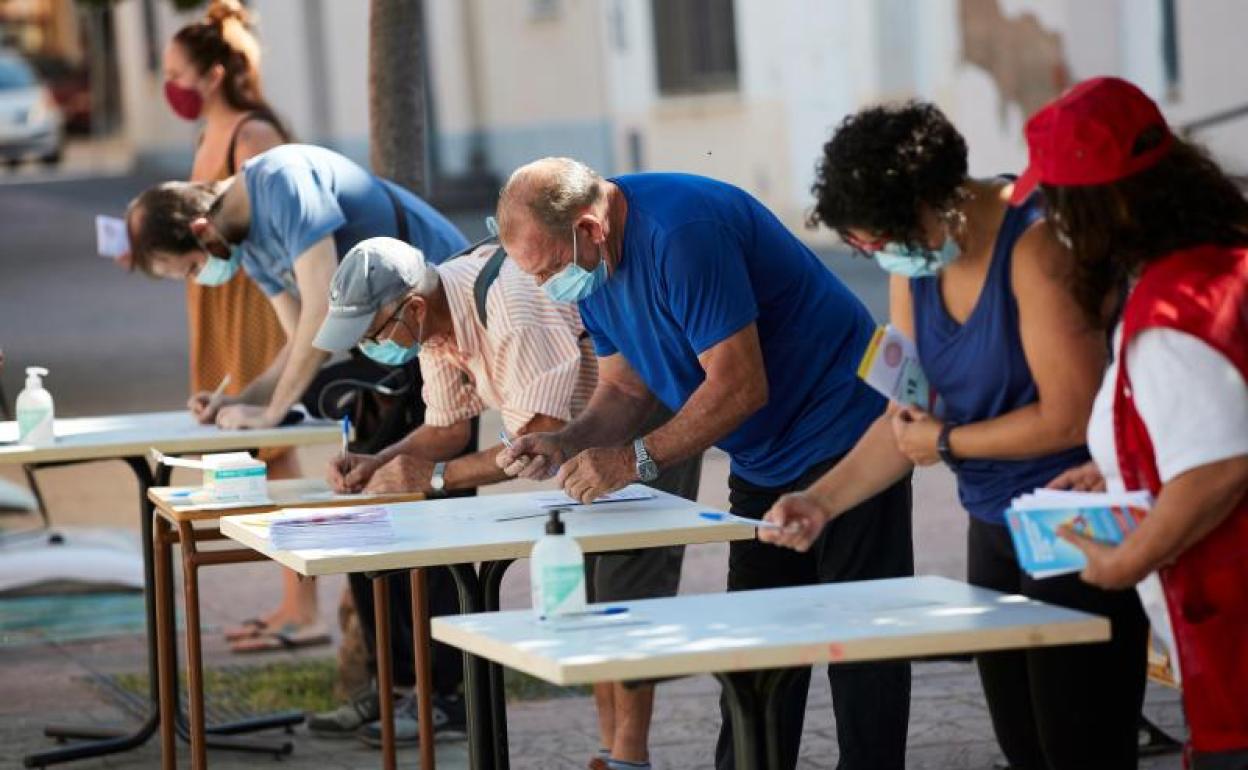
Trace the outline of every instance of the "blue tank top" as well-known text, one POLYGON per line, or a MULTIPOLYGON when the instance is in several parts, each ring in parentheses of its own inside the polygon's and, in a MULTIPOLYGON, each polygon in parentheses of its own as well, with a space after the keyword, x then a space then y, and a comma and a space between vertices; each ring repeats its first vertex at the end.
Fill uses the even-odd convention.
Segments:
MULTIPOLYGON (((913 278, 910 283, 919 358, 930 382, 944 402, 943 420, 963 424, 989 420, 1038 401, 1038 392, 1021 344, 1017 303, 1011 287, 1012 253, 1018 238, 1045 213, 1042 198, 1037 192, 1021 205, 1008 208, 995 242, 988 273, 976 305, 963 325, 952 318, 943 305, 938 277, 913 278)), ((1024 460, 968 459, 960 463, 957 473, 959 500, 972 516, 993 524, 1004 525, 1004 512, 1013 497, 1044 485, 1065 470, 1088 460, 1086 446, 1024 460)))

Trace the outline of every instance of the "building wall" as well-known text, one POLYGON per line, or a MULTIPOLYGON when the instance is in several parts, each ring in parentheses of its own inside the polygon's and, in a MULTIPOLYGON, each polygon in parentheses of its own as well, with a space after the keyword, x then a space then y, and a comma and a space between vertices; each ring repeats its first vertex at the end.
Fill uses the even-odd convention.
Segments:
MULTIPOLYGON (((729 93, 673 97, 658 93, 651 0, 426 0, 438 156, 443 173, 463 173, 479 154, 486 170, 502 176, 534 157, 552 154, 576 156, 607 174, 639 170, 684 170, 715 176, 750 189, 796 229, 808 210, 815 163, 834 126, 849 112, 883 99, 926 98, 939 104, 967 136, 975 175, 1017 171, 1026 161, 1021 129, 1028 113, 1069 82, 1104 73, 1131 77, 1161 102, 1173 123, 1183 122, 1248 101, 1248 81, 1235 76, 1240 31, 1248 26, 1248 4, 1238 0, 1178 0, 1180 81, 1168 90, 1161 56, 1162 0, 735 0, 739 88, 729 93)), ((367 0, 253 0, 265 52, 263 65, 267 95, 302 140, 328 144, 362 160, 367 158, 367 0)), ((116 7, 127 132, 138 155, 182 172, 188 166, 196 128, 173 117, 162 100, 160 74, 147 71, 139 0, 121 0, 116 7)), ((1248 170, 1247 119, 1201 135, 1230 166, 1248 170)), ((159 0, 155 3, 161 43, 184 21, 159 0)))

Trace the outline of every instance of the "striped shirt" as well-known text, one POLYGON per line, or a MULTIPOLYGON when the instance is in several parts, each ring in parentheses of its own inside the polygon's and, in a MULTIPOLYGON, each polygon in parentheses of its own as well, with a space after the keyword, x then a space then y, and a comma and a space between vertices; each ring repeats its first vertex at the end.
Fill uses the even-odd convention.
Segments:
POLYGON ((538 413, 567 422, 584 411, 597 381, 597 360, 575 304, 552 302, 533 279, 508 259, 488 291, 486 302, 488 327, 482 324, 475 308, 474 281, 494 251, 494 246, 485 246, 472 253, 435 266, 447 297, 455 335, 455 341, 423 345, 419 357, 424 385, 425 423, 435 426, 447 426, 477 416, 487 408, 500 409, 504 426, 513 436, 538 413))

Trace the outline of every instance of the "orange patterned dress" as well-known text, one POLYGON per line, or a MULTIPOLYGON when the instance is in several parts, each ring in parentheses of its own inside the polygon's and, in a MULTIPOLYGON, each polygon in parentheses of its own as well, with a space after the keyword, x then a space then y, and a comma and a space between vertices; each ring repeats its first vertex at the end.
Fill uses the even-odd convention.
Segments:
MULTIPOLYGON (((192 393, 214 390, 228 373, 232 378, 226 394, 236 395, 266 370, 285 344, 286 337, 269 300, 254 282, 241 269, 229 282, 217 287, 202 286, 192 281, 187 281, 187 301, 190 359, 190 384, 192 393)), ((234 127, 223 163, 211 181, 218 181, 234 175, 234 153, 238 131, 246 121, 259 118, 255 113, 242 115, 234 127)), ((192 173, 192 181, 210 181, 206 179, 195 179, 192 173)))

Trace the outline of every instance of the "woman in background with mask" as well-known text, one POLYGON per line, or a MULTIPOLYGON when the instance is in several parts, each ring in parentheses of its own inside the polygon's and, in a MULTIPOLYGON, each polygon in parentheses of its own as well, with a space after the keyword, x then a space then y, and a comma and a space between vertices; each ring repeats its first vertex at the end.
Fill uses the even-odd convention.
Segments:
POLYGON ((971 516, 968 538, 968 580, 973 584, 1110 617, 1114 635, 1110 643, 978 655, 978 665, 996 736, 1012 768, 1135 768, 1138 718, 1144 690, 1147 624, 1135 591, 1104 591, 1081 582, 1075 574, 1036 581, 1021 571, 1003 516, 1012 498, 1042 486, 1086 456, 1084 429, 1105 362, 1105 332, 1086 321, 1065 285, 1073 260, 1044 218, 1044 202, 1037 194, 1011 206, 1012 180, 969 178, 966 142, 936 107, 919 102, 871 108, 845 119, 825 148, 814 189, 818 199, 812 219, 833 229, 858 252, 872 256, 890 275, 890 323, 916 343, 921 365, 938 399, 934 415, 913 406, 893 404, 845 458, 807 491, 782 497, 765 517, 788 527, 783 531, 760 530, 760 539, 804 550, 828 521, 909 473, 913 466, 945 462, 957 477, 960 500, 971 516))
MULTIPOLYGON (((260 46, 249 28, 250 16, 237 0, 214 0, 201 20, 181 27, 164 51, 165 96, 173 113, 188 121, 203 120, 190 177, 190 181, 218 181, 232 176, 250 158, 291 139, 288 131, 263 97, 260 82, 260 46)), ((191 410, 211 423, 210 395, 224 378, 230 378, 224 395, 236 395, 266 369, 285 343, 285 334, 266 296, 241 273, 217 287, 187 280, 190 363, 191 410)), ((265 617, 249 620, 225 633, 236 651, 280 649, 286 646, 274 633, 295 644, 328 643, 329 637, 319 625, 315 580, 301 580, 294 571, 284 570, 283 602, 265 617)), ((295 451, 283 449, 262 454, 271 479, 296 478, 301 475, 295 451)))

